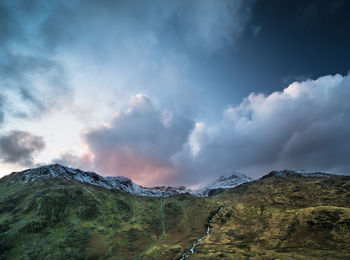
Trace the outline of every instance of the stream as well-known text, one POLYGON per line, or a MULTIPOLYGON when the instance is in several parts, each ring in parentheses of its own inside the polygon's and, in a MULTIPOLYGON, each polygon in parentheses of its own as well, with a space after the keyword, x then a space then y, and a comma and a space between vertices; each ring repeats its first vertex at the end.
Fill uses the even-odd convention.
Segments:
POLYGON ((162 222, 163 236, 167 235, 166 234, 165 229, 164 216, 163 201, 161 197, 160 201, 161 205, 161 214, 162 222))
POLYGON ((189 257, 193 254, 194 254, 195 249, 198 244, 203 240, 210 235, 210 230, 211 224, 213 217, 214 217, 222 211, 225 206, 225 203, 224 205, 220 207, 214 215, 208 220, 207 225, 206 235, 198 239, 194 242, 189 250, 185 250, 180 259, 178 260, 183 260, 189 257))

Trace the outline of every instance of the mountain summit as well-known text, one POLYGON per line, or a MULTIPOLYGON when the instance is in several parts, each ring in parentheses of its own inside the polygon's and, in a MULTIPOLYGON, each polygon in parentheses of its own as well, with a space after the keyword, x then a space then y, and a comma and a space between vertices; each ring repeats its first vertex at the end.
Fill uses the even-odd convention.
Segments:
POLYGON ((236 172, 229 176, 222 176, 210 184, 194 192, 195 195, 200 196, 207 196, 209 195, 211 190, 222 189, 233 188, 241 184, 252 181, 252 179, 243 174, 236 172))
POLYGON ((109 176, 105 177, 99 175, 94 172, 86 172, 79 169, 75 169, 58 164, 52 164, 13 173, 3 178, 11 181, 32 182, 38 180, 46 180, 54 178, 63 179, 69 181, 76 181, 102 187, 109 189, 118 189, 132 194, 138 196, 161 197, 168 197, 177 194, 187 192, 183 187, 177 188, 158 187, 152 188, 147 188, 140 185, 136 184, 128 178, 123 176, 119 176, 113 177, 109 176))

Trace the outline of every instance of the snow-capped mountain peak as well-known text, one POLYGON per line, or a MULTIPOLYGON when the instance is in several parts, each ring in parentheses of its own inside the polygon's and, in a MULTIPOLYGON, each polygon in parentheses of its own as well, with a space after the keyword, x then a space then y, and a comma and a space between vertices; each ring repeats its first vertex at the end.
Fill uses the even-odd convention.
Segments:
POLYGON ((196 191, 195 192, 196 195, 201 196, 208 196, 209 192, 212 190, 223 188, 233 188, 243 183, 252 181, 253 180, 249 177, 241 173, 234 172, 232 175, 228 176, 221 176, 216 180, 210 184, 196 191))
POLYGON ((94 172, 86 172, 79 169, 75 169, 58 164, 52 164, 35 168, 13 173, 8 177, 13 181, 30 182, 38 180, 57 178, 64 179, 70 181, 76 181, 102 187, 109 189, 118 189, 132 194, 138 196, 167 197, 178 194, 188 192, 185 187, 172 187, 166 186, 150 188, 147 188, 137 184, 128 178, 123 176, 110 176, 104 177, 99 175, 94 172))

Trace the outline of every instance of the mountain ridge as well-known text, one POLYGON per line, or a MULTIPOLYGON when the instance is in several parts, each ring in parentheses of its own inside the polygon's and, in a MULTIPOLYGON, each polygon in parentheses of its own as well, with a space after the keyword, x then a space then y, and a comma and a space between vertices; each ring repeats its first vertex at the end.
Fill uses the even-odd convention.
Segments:
POLYGON ((17 172, 14 172, 9 175, 3 177, 4 180, 27 182, 31 182, 40 179, 61 178, 70 181, 76 181, 102 187, 109 189, 116 189, 124 191, 137 196, 160 197, 168 197, 180 194, 187 193, 200 197, 207 197, 210 191, 217 189, 233 188, 243 183, 251 181, 253 180, 241 173, 235 173, 229 176, 222 176, 210 184, 199 189, 192 190, 188 189, 184 186, 173 187, 171 186, 166 186, 144 187, 135 183, 129 178, 122 176, 108 176, 104 177, 92 171, 84 171, 83 170, 71 168, 57 163, 53 164, 45 165, 17 172))
MULTIPOLYGON (((60 178, 70 181, 76 181, 102 187, 109 189, 117 189, 137 196, 158 197, 168 197, 185 193, 189 193, 198 197, 205 197, 209 196, 217 190, 222 189, 231 189, 242 184, 254 181, 253 179, 239 172, 234 172, 228 176, 221 176, 212 182, 200 188, 191 190, 183 186, 174 187, 172 186, 164 186, 146 187, 137 184, 127 177, 121 176, 102 176, 92 171, 85 171, 78 169, 76 169, 56 163, 32 168, 17 172, 13 172, 0 179, 16 181, 29 182, 39 179, 60 178)), ((271 171, 271 172, 259 178, 261 180, 273 177, 278 177, 285 178, 289 176, 314 177, 328 178, 335 175, 333 174, 318 172, 306 172, 302 170, 291 170, 285 169, 283 170, 271 171)))
MULTIPOLYGON (((272 171, 269 173, 261 177, 260 179, 265 179, 271 177, 286 177, 290 175, 296 175, 304 177, 321 177, 328 178, 338 174, 333 174, 318 172, 306 172, 302 170, 293 170, 283 169, 285 170, 272 171)), ((338 175, 341 176, 343 175, 338 175)))

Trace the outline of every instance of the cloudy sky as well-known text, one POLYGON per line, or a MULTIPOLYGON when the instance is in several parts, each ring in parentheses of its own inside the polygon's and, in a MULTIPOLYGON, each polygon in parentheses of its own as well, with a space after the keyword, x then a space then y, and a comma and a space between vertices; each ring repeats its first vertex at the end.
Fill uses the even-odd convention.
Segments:
POLYGON ((33 1, 7 0, 0 2, 0 176, 22 169, 55 162, 111 176, 124 175, 145 186, 160 185, 198 185, 235 171, 243 172, 252 177, 262 176, 271 170, 289 168, 350 174, 350 19, 350 1, 340 0, 329 1, 197 0, 157 0, 145 1, 115 0, 33 1))

